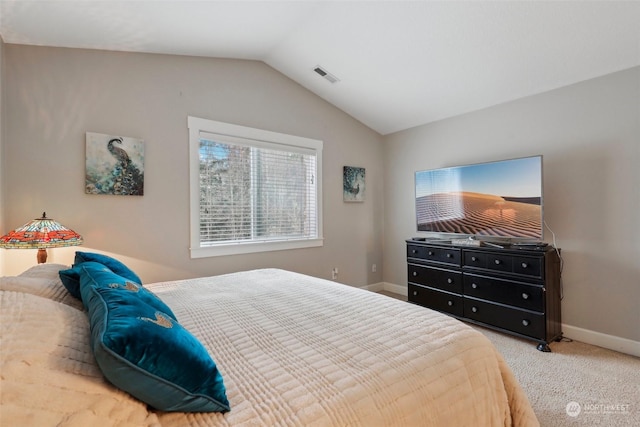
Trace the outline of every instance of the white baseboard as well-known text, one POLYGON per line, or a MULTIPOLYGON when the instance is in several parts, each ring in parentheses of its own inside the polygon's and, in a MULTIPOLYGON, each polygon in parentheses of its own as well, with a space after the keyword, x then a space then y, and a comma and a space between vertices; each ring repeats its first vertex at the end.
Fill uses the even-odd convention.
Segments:
POLYGON ((632 355, 640 358, 640 342, 616 336, 606 334, 573 326, 572 325, 562 324, 563 336, 571 339, 589 344, 598 346, 623 353, 632 355))
POLYGON ((367 285, 360 288, 375 292, 386 291, 395 293, 401 295, 406 296, 408 295, 407 286, 396 285, 391 283, 383 282, 378 282, 378 283, 367 285))
POLYGON ((374 292, 379 292, 385 290, 384 284, 383 282, 379 282, 379 283, 372 284, 360 287, 362 289, 374 292))
MULTIPOLYGON (((620 337, 589 330, 566 324, 562 324, 563 336, 578 341, 635 356, 640 358, 640 342, 620 337)), ((408 296, 407 286, 398 285, 386 282, 381 282, 363 287, 363 288, 374 292, 385 291, 391 292, 405 296, 408 296)))
POLYGON ((394 284, 385 282, 382 282, 384 286, 384 290, 390 292, 405 296, 408 296, 408 290, 406 285, 404 286, 394 284))

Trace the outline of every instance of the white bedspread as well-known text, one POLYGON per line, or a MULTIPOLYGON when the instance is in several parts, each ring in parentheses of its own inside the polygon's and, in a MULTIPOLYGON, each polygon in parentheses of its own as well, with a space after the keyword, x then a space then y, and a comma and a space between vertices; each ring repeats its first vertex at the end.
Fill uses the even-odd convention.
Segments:
POLYGON ((425 308, 329 281, 275 269, 265 269, 213 277, 146 285, 172 308, 179 321, 203 343, 216 362, 224 378, 232 410, 225 414, 158 413, 158 418, 163 426, 465 426, 534 426, 538 423, 525 395, 501 357, 485 337, 459 321, 425 308))
POLYGON ((15 292, 0 288, 0 427, 159 427, 156 414, 149 412, 145 405, 107 383, 96 364, 89 345, 89 324, 86 313, 70 306, 29 292, 15 292))
POLYGON ((454 319, 428 309, 355 288, 282 270, 266 269, 205 278, 147 285, 171 307, 181 323, 202 341, 223 374, 232 408, 227 414, 158 413, 105 381, 89 348, 89 324, 86 313, 65 292, 54 267, 36 267, 21 276, 0 278, 0 426, 115 427, 169 426, 184 427, 233 426, 534 426, 539 425, 524 393, 500 355, 483 335, 454 319))

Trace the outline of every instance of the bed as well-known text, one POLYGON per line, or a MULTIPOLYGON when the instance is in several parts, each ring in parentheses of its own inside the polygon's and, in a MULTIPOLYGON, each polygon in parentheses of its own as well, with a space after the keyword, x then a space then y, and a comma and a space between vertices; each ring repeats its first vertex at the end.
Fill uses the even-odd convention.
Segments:
MULTIPOLYGON (((41 426, 396 426, 539 426, 526 396, 501 356, 484 336, 467 325, 435 311, 350 286, 278 269, 261 269, 211 277, 147 284, 143 286, 173 311, 176 321, 206 349, 223 379, 230 410, 214 412, 159 411, 112 385, 103 375, 92 350, 93 320, 77 297, 70 296, 57 273, 70 267, 56 264, 40 264, 17 276, 0 278, 0 330, 1 344, 0 425, 41 426)), ((176 368, 185 364, 176 359, 176 368)))

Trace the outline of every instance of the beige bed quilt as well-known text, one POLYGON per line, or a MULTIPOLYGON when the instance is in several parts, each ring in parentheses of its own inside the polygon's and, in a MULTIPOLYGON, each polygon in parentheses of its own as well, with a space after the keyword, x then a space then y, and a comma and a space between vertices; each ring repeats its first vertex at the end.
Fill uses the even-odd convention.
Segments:
MULTIPOLYGON (((231 409, 229 413, 164 413, 155 411, 104 381, 89 348, 87 314, 58 292, 38 290, 37 277, 25 275, 29 282, 24 293, 13 279, 0 281, 0 356, 0 426, 199 426, 534 426, 539 425, 523 391, 497 351, 483 335, 455 319, 424 308, 337 283, 276 269, 265 269, 211 277, 146 285, 172 309, 180 322, 202 342, 216 362, 224 378, 231 409)), ((51 283, 43 279, 42 287, 51 283)))
POLYGON ((181 323, 201 340, 217 363, 224 377, 232 410, 226 414, 159 414, 160 423, 167 426, 229 426, 240 425, 343 426, 532 426, 538 423, 525 395, 501 357, 486 337, 457 320, 421 307, 337 283, 276 269, 265 269, 207 278, 154 284, 147 286, 170 306, 181 323))

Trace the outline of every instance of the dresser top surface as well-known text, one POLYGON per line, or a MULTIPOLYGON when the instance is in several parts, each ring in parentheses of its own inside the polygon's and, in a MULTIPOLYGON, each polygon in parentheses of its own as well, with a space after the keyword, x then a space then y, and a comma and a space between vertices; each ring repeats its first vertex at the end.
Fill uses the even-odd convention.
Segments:
POLYGON ((409 245, 436 247, 446 249, 461 249, 469 251, 478 250, 485 252, 492 252, 505 254, 538 255, 557 250, 554 246, 546 244, 542 245, 532 246, 504 243, 481 242, 480 246, 469 244, 455 244, 448 240, 420 238, 412 238, 405 241, 409 245))

